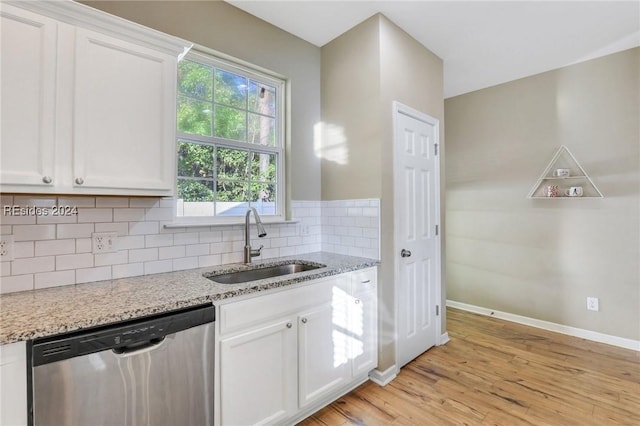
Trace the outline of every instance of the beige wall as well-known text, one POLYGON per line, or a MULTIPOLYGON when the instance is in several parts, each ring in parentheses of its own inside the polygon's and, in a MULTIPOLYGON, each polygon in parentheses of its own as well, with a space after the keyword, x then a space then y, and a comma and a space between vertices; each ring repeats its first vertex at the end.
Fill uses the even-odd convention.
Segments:
POLYGON ((612 55, 449 99, 445 103, 447 142, 447 245, 448 297, 452 300, 630 339, 640 340, 640 47, 612 55), (525 199, 527 194, 559 146, 564 144, 569 148, 604 195, 605 199, 525 199), (600 312, 586 311, 586 296, 600 298, 600 312))
POLYGON ((395 364, 395 313, 393 193, 393 144, 392 101, 396 100, 441 120, 441 131, 444 113, 442 61, 382 15, 375 15, 323 47, 322 52, 322 119, 326 129, 323 140, 323 147, 327 152, 322 161, 322 200, 377 197, 381 199, 381 256, 379 296, 380 304, 380 346, 379 369, 384 370, 395 364), (344 156, 331 155, 339 146, 344 156))
POLYGON ((314 125, 320 121, 320 49, 274 26, 222 1, 84 1, 89 5, 107 12, 212 49, 270 70, 288 78, 290 86, 291 114, 288 124, 290 131, 290 143, 288 163, 288 183, 290 200, 320 200, 320 162, 314 151, 313 138, 314 125))

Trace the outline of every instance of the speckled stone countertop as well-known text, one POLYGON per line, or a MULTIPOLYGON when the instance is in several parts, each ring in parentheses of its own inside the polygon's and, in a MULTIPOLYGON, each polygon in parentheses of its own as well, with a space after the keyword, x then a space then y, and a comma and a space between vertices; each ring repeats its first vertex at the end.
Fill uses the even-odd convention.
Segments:
POLYGON ((378 265, 378 260, 321 252, 266 260, 252 265, 236 264, 127 278, 0 295, 0 344, 4 344, 57 334, 155 314, 289 285, 378 265), (202 274, 208 275, 250 269, 260 266, 275 265, 291 262, 297 260, 327 265, 321 268, 280 277, 259 280, 238 284, 218 284, 206 278, 202 274))

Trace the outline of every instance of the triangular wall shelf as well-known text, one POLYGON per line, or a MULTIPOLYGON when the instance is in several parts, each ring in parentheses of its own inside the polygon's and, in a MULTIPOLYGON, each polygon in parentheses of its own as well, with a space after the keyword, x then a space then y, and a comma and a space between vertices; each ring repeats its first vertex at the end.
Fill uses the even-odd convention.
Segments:
POLYGON ((567 147, 563 145, 557 151, 540 177, 527 196, 529 198, 604 198, 602 194, 567 147), (565 194, 571 187, 582 187, 583 195, 571 197, 565 194), (557 186, 558 190, 557 197, 547 195, 547 186, 557 186), (569 169, 569 176, 557 176, 556 169, 569 169))

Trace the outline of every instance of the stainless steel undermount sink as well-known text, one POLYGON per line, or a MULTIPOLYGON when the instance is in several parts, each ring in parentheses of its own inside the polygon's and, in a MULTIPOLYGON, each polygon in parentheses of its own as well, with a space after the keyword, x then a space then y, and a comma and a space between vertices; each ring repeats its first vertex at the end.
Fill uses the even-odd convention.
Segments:
POLYGON ((327 265, 304 263, 289 263, 280 265, 263 267, 254 269, 233 272, 215 275, 205 276, 208 279, 217 283, 226 284, 235 284, 275 277, 287 275, 321 268, 327 265))

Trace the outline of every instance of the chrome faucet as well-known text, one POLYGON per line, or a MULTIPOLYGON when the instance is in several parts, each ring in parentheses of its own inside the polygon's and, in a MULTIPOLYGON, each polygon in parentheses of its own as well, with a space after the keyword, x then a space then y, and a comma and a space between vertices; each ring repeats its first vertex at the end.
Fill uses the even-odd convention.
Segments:
POLYGON ((244 254, 244 258, 243 262, 250 265, 252 257, 260 256, 261 251, 264 246, 262 244, 259 249, 252 250, 250 243, 250 213, 253 212, 255 220, 259 238, 265 237, 267 233, 255 208, 249 207, 246 213, 245 218, 245 239, 244 254))

